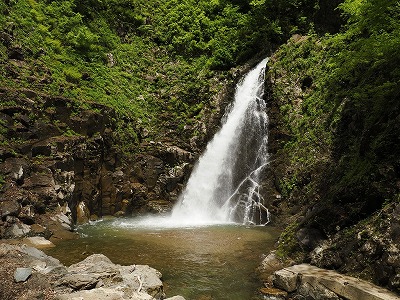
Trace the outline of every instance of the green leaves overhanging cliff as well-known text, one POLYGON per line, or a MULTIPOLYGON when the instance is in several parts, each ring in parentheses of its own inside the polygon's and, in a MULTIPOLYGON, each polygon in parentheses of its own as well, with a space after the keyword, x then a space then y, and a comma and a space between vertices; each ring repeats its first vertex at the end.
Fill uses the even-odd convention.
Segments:
MULTIPOLYGON (((225 70, 241 63, 258 52, 267 50, 270 44, 279 42, 292 30, 296 30, 297 18, 304 23, 307 17, 300 17, 302 11, 294 11, 302 6, 309 16, 313 14, 315 4, 311 1, 294 1, 282 9, 283 3, 259 1, 240 2, 230 1, 143 1, 121 0, 99 1, 95 0, 77 1, 8 0, 0 2, 0 23, 2 43, 0 49, 2 67, 1 78, 2 85, 26 87, 77 99, 94 101, 113 106, 125 114, 143 118, 153 118, 155 113, 170 106, 180 106, 204 101, 207 97, 207 80, 217 74, 214 70, 225 70), (8 63, 11 58, 25 63, 8 63), (171 91, 173 85, 178 91, 171 91)), ((185 112, 187 108, 178 107, 178 111, 185 112)))
POLYGON ((272 99, 278 102, 281 132, 277 135, 280 143, 276 155, 278 188, 290 209, 300 213, 292 218, 292 224, 281 240, 281 250, 285 252, 310 251, 315 244, 300 241, 312 231, 318 242, 324 239, 330 240, 321 251, 320 260, 315 259, 313 263, 347 272, 358 272, 380 284, 387 284, 394 290, 399 289, 394 280, 396 263, 392 264, 386 260, 390 255, 390 245, 398 244, 397 224, 400 195, 400 68, 400 21, 400 5, 398 1, 346 1, 339 6, 347 23, 338 34, 295 36, 285 45, 280 48, 272 58, 269 71, 272 99), (365 242, 372 243, 378 241, 380 252, 369 253, 362 248, 365 242), (365 235, 360 238, 359 231, 365 229, 365 235), (388 273, 382 274, 384 268, 388 273))

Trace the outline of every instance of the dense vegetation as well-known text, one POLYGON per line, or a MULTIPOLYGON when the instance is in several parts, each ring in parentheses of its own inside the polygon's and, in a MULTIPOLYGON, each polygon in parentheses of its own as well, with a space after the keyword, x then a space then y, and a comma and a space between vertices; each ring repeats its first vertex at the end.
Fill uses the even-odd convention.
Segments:
POLYGON ((146 127, 146 131, 153 135, 160 131, 160 124, 181 134, 185 125, 195 122, 201 115, 202 109, 220 88, 219 81, 224 81, 229 68, 239 65, 258 53, 271 51, 273 45, 281 42, 291 33, 311 28, 313 19, 318 9, 317 0, 269 1, 237 1, 221 0, 207 1, 111 0, 107 1, 93 0, 78 1, 9 0, 0 2, 0 65, 0 82, 3 87, 31 89, 53 95, 60 95, 79 101, 82 105, 89 100, 116 108, 120 119, 125 118, 131 126, 129 140, 137 140, 137 127, 146 127))
MULTIPOLYGON (((281 177, 280 188, 285 197, 297 204, 313 206, 312 210, 302 222, 301 226, 321 229, 325 235, 329 235, 358 222, 385 206, 400 201, 399 187, 400 169, 400 140, 400 51, 400 3, 394 0, 376 1, 346 1, 339 6, 347 23, 338 34, 321 36, 314 34, 293 39, 278 51, 270 71, 271 76, 277 73, 284 74, 284 78, 277 81, 274 98, 279 99, 281 111, 285 119, 283 123, 288 137, 280 154, 287 160, 286 174, 281 177), (296 82, 299 89, 293 90, 292 82, 296 82)), ((295 223, 291 228, 291 234, 295 233, 295 223)))

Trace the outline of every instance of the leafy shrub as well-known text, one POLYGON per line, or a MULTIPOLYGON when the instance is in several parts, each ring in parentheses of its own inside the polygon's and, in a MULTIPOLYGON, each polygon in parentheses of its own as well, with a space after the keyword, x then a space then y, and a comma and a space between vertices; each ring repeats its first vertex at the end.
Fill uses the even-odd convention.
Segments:
POLYGON ((64 67, 64 72, 66 80, 72 83, 77 83, 81 80, 82 76, 82 75, 78 70, 77 68, 73 67, 66 67, 65 69, 64 67))

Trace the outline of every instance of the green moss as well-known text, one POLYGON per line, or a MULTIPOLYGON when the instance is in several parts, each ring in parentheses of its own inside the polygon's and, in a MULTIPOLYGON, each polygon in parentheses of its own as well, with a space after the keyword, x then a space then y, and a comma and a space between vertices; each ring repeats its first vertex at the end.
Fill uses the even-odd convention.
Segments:
POLYGON ((300 250, 295 235, 299 227, 299 225, 297 222, 293 222, 285 228, 285 229, 280 236, 279 241, 279 243, 277 249, 277 255, 282 258, 286 258, 294 255, 294 253, 300 250))
MULTIPOLYGON (((157 117, 165 112, 171 120, 177 120, 175 126, 184 126, 187 118, 197 117, 216 91, 210 79, 214 77, 223 79, 226 75, 224 70, 243 62, 254 54, 264 50, 265 44, 258 41, 270 38, 284 38, 293 27, 286 21, 290 18, 297 20, 297 15, 311 15, 315 5, 308 3, 305 10, 298 11, 290 4, 284 15, 277 14, 282 3, 263 5, 252 3, 245 5, 220 1, 192 0, 177 4, 176 1, 142 0, 133 2, 126 0, 100 1, 44 1, 20 0, 1 5, 0 30, 11 33, 13 45, 23 45, 24 66, 16 68, 16 78, 11 78, 3 69, 0 73, 1 86, 25 87, 54 95, 65 96, 80 102, 93 101, 113 107, 124 117, 138 119, 156 135, 161 121, 157 117), (34 79, 31 73, 41 74, 34 79), (286 20, 281 21, 278 15, 286 20), (266 18, 272 22, 264 22, 266 18)), ((0 48, 5 60, 7 49, 0 48)))
POLYGON ((398 139, 400 128, 398 117, 400 110, 399 94, 400 70, 400 54, 394 50, 400 43, 399 34, 400 26, 396 19, 400 17, 400 8, 395 1, 389 0, 383 5, 368 0, 359 2, 345 1, 342 7, 349 18, 348 23, 339 34, 320 36, 313 33, 308 36, 295 36, 275 53, 270 62, 269 75, 272 82, 272 97, 280 107, 281 123, 280 128, 286 136, 278 155, 284 158, 281 168, 283 172, 278 175, 280 191, 289 205, 298 204, 310 206, 315 211, 306 224, 316 226, 328 234, 336 232, 336 227, 350 227, 385 206, 397 200, 398 188, 394 183, 399 180, 398 171, 400 146, 398 139), (331 211, 333 217, 323 216, 331 211))
POLYGON ((74 136, 80 136, 80 134, 76 133, 74 130, 70 129, 66 130, 63 134, 65 136, 71 137, 74 136))
POLYGON ((82 75, 78 70, 77 68, 71 67, 66 67, 68 68, 64 68, 63 72, 64 72, 66 80, 69 82, 74 83, 79 83, 82 77, 82 75))

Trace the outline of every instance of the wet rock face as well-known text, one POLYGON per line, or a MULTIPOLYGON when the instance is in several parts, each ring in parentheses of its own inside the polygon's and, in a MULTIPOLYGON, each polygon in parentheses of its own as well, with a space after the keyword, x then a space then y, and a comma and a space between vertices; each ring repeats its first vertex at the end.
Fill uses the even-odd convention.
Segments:
POLYGON ((90 163, 101 165, 102 157, 107 154, 112 156, 116 154, 106 150, 100 142, 94 147, 89 147, 108 134, 104 128, 114 128, 109 119, 112 115, 112 111, 107 111, 107 107, 97 106, 96 110, 76 110, 75 104, 67 99, 48 97, 44 95, 38 95, 32 91, 16 91, 2 90, 0 94, 2 104, 0 110, 2 149, 0 163, 0 170, 4 182, 0 191, 0 197, 3 208, 2 219, 16 212, 4 212, 8 199, 13 199, 21 206, 21 210, 16 217, 21 221, 29 225, 38 221, 38 216, 53 211, 60 205, 67 204, 71 209, 75 218, 76 195, 83 191, 76 188, 76 181, 85 177, 86 169, 92 169, 90 163), (84 162, 89 157, 95 157, 100 159, 84 162), (89 131, 85 126, 81 126, 85 120, 89 131), (76 121, 73 117, 79 118, 81 122, 76 121))
MULTIPOLYGON (((128 119, 119 120, 116 113, 112 108, 94 103, 86 103, 85 107, 66 98, 49 96, 25 89, 18 90, 0 89, 0 237, 4 237, 8 227, 17 222, 18 228, 23 224, 31 226, 37 223, 44 226, 44 231, 49 232, 42 217, 48 214, 48 219, 53 216, 58 208, 68 206, 73 223, 83 216, 83 222, 106 215, 122 216, 149 212, 160 213, 170 209, 176 200, 189 176, 195 160, 205 147, 207 142, 218 129, 225 109, 234 93, 234 84, 249 67, 242 70, 237 70, 231 74, 232 78, 219 82, 208 105, 203 108, 201 120, 197 120, 194 125, 187 125, 181 136, 177 136, 175 127, 168 128, 168 121, 161 118, 160 131, 153 135, 154 141, 150 140, 150 134, 139 121, 128 119), (122 141, 121 133, 128 124, 137 133, 137 138, 127 152, 120 146, 127 141, 122 141), (85 212, 78 216, 79 204, 84 204, 85 212), (5 220, 9 216, 17 219, 5 220)), ((13 49, 12 58, 16 63, 24 54, 21 49, 13 49)), ((0 35, 0 39, 7 40, 7 35, 0 35)))
POLYGON ((141 152, 122 159, 122 154, 118 146, 119 142, 114 132, 116 128, 115 113, 112 109, 94 103, 91 108, 83 109, 68 99, 40 95, 28 90, 16 91, 0 90, 0 219, 0 237, 12 237, 14 231, 23 236, 30 231, 25 225, 30 226, 36 223, 45 225, 42 216, 49 215, 48 219, 56 214, 59 207, 69 207, 69 216, 73 222, 87 222, 91 216, 115 215, 120 216, 148 212, 162 212, 169 209, 176 200, 191 170, 194 155, 171 142, 141 142, 141 152), (151 201, 158 205, 146 205, 151 201))
POLYGON ((335 268, 342 272, 358 273, 377 284, 388 287, 396 292, 400 292, 399 278, 400 262, 400 247, 398 230, 400 222, 400 203, 393 203, 388 205, 379 212, 363 222, 345 231, 338 231, 334 236, 312 251, 310 256, 312 263, 320 267, 335 268))

